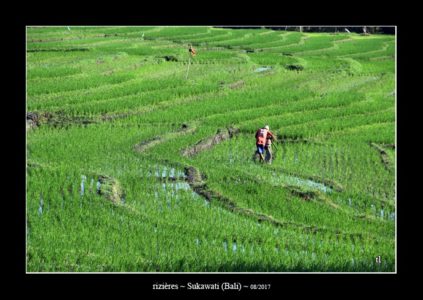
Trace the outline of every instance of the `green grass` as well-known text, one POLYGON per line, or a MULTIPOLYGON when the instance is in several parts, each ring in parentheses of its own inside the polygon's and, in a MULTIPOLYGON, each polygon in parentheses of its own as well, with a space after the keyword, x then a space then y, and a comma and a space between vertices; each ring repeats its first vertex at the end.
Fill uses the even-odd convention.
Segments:
POLYGON ((206 27, 72 27, 28 27, 27 35, 27 111, 40 114, 38 127, 27 130, 27 271, 32 272, 385 272, 395 272, 395 145, 395 40, 393 36, 272 31, 265 29, 229 29, 206 27), (252 162, 255 145, 254 132, 266 123, 278 137, 280 142, 274 146, 275 159, 271 165, 252 162), (204 176, 205 188, 214 194, 211 202, 193 191, 183 178, 175 181, 159 177, 181 176, 188 165, 197 168, 204 176), (183 151, 215 135, 217 131, 229 127, 240 128, 237 135, 192 156, 184 156, 183 151), (187 43, 193 43, 198 55, 189 60, 187 43), (118 193, 115 204, 104 193, 118 193), (258 67, 270 66, 267 72, 256 72, 258 67), (113 184, 101 183, 104 177, 113 179, 113 184), (300 71, 290 70, 289 65, 302 66, 300 71), (173 56, 177 61, 166 61, 164 56, 173 56), (377 264, 374 259, 380 255, 383 263, 377 264), (301 193, 313 195, 312 199, 304 198, 301 193))

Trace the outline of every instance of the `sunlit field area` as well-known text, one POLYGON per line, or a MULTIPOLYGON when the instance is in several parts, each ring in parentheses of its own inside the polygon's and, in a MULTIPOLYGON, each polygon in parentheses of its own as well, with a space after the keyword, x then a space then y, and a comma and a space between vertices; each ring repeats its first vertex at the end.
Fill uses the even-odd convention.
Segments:
POLYGON ((318 33, 263 29, 235 29, 203 27, 28 27, 26 48, 26 163, 26 248, 28 272, 395 272, 396 208, 396 153, 395 36, 386 34, 318 33), (271 164, 253 160, 256 130, 266 125, 278 137, 273 149, 274 158, 271 164), (195 57, 188 52, 189 43, 196 49, 195 57))

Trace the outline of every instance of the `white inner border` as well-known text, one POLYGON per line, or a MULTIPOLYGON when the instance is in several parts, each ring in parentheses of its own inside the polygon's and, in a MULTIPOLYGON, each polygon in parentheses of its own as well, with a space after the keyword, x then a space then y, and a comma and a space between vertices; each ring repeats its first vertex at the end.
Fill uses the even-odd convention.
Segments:
MULTIPOLYGON (((72 27, 136 27, 144 26, 159 27, 238 27, 255 27, 259 28, 264 27, 297 27, 301 26, 306 27, 395 27, 395 271, 393 272, 28 272, 27 239, 27 192, 25 198, 25 250, 26 264, 25 268, 26 274, 397 274, 397 263, 398 259, 397 254, 397 218, 398 214, 397 205, 397 26, 395 25, 305 25, 223 25, 168 25, 164 26, 146 25, 131 25, 127 26, 121 25, 70 25, 72 27)), ((26 84, 27 80, 27 31, 28 27, 67 27, 68 25, 38 25, 34 26, 30 25, 26 25, 25 29, 25 90, 26 94, 25 101, 25 123, 26 125, 27 101, 27 88, 26 84)), ((27 151, 25 151, 25 171, 27 167, 27 151)), ((27 132, 25 135, 25 145, 27 145, 27 132)), ((27 191, 27 177, 25 183, 27 191)))

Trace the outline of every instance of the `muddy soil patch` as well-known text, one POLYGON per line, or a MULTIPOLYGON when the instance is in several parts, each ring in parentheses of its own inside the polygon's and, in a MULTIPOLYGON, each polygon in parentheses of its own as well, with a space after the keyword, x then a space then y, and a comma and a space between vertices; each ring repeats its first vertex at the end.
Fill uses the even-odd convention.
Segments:
POLYGON ((116 119, 120 119, 128 117, 137 114, 135 113, 118 113, 114 114, 104 114, 99 118, 103 121, 112 121, 116 119))
POLYGON ((26 116, 26 129, 27 131, 31 129, 35 128, 39 126, 38 121, 38 114, 30 112, 28 112, 26 116))
POLYGON ((135 145, 134 147, 135 151, 140 152, 142 152, 156 144, 160 142, 163 139, 159 136, 157 136, 150 139, 143 141, 140 143, 135 145))
POLYGON ((26 53, 27 52, 81 52, 88 51, 91 49, 85 48, 48 48, 44 49, 27 49, 26 53))
POLYGON ((35 128, 45 124, 50 126, 57 127, 67 127, 73 125, 88 125, 86 124, 98 123, 94 119, 90 119, 82 116, 68 116, 65 112, 61 111, 55 112, 27 112, 26 121, 27 125, 27 129, 31 128, 35 128))
POLYGON ((192 166, 189 166, 184 168, 185 175, 188 182, 191 186, 202 186, 204 185, 204 181, 202 181, 206 179, 206 176, 203 174, 196 168, 192 166))
POLYGON ((209 149, 215 145, 220 143, 226 140, 230 139, 240 132, 238 128, 237 128, 229 127, 231 128, 223 129, 218 129, 216 134, 214 136, 204 139, 201 140, 191 147, 183 150, 182 153, 183 156, 193 156, 197 154, 202 151, 209 149))
POLYGON ((220 87, 223 88, 227 87, 233 90, 242 88, 245 84, 244 80, 240 80, 230 83, 226 83, 223 81, 220 82, 220 87))
POLYGON ((395 150, 395 144, 381 144, 382 147, 387 148, 394 150, 395 150))
POLYGON ((166 61, 173 61, 177 62, 178 61, 177 57, 176 57, 172 55, 168 55, 163 57, 166 61))
POLYGON ((299 197, 306 201, 309 201, 316 198, 317 197, 317 193, 313 191, 305 191, 295 186, 287 186, 286 188, 289 190, 292 195, 299 197))
MULTIPOLYGON (((394 165, 385 149, 383 145, 375 144, 377 143, 370 143, 370 146, 376 149, 379 153, 381 157, 381 161, 387 171, 393 171, 394 167, 394 165)), ((385 147, 395 149, 395 145, 389 144, 385 147)))
POLYGON ((293 71, 301 71, 305 68, 301 65, 297 64, 288 64, 286 66, 285 64, 285 68, 288 70, 293 71))
POLYGON ((106 198, 108 200, 116 204, 121 203, 121 202, 124 197, 124 195, 120 182, 116 179, 112 177, 104 175, 99 175, 98 178, 97 189, 97 193, 102 196, 106 198))
POLYGON ((245 84, 246 83, 242 80, 241 80, 234 82, 228 85, 229 88, 232 89, 237 89, 242 88, 245 84))
POLYGON ((134 146, 134 150, 138 152, 143 152, 157 144, 164 142, 170 139, 180 135, 186 134, 195 130, 195 127, 189 127, 186 123, 182 124, 178 130, 165 134, 162 136, 156 136, 152 138, 146 140, 139 143, 134 146))

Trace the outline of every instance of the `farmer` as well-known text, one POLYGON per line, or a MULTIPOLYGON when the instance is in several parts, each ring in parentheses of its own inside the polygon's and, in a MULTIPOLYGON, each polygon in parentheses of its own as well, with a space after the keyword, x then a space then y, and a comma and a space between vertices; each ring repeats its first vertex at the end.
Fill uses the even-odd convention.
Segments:
POLYGON ((268 125, 266 125, 265 128, 268 132, 267 131, 266 143, 264 149, 266 153, 265 160, 267 162, 270 164, 272 161, 273 157, 271 149, 272 140, 276 142, 277 141, 276 137, 270 130, 268 125))
MULTIPOLYGON (((267 125, 263 128, 258 129, 255 135, 256 141, 256 145, 257 149, 256 154, 259 154, 260 158, 260 161, 264 162, 265 158, 263 154, 266 152, 266 157, 267 155, 268 157, 267 152, 271 150, 266 150, 265 151, 265 147, 270 145, 269 143, 271 138, 274 138, 274 134, 269 131, 269 126, 267 125)), ((266 148, 269 149, 269 147, 266 148)), ((271 157, 271 152, 270 155, 271 157)))

